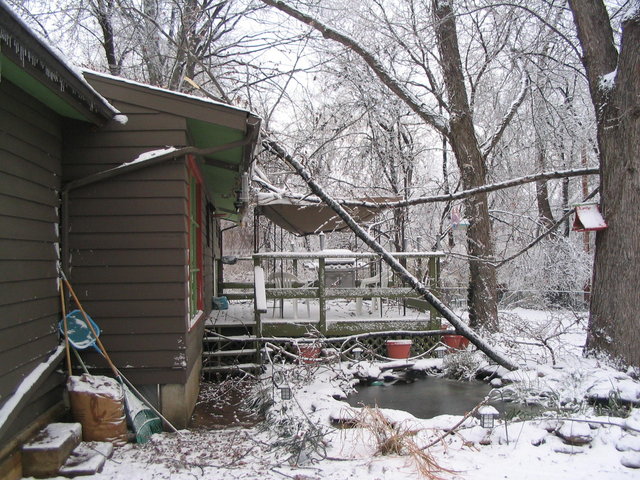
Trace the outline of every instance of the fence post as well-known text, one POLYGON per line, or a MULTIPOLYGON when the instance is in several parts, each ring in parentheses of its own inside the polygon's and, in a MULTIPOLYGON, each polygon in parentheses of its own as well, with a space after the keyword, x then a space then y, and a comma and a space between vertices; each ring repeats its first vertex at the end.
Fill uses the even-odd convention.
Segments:
MULTIPOLYGON (((428 265, 429 289, 435 296, 440 297, 439 285, 440 281, 440 256, 434 255, 429 258, 428 265)), ((438 327, 441 320, 440 321, 440 316, 434 306, 430 304, 429 308, 430 312, 430 323, 435 327, 436 321, 438 327)))
POLYGON ((253 260, 254 266, 254 319, 255 325, 254 336, 256 337, 255 346, 256 353, 255 360, 258 365, 262 366, 263 361, 261 337, 262 339, 262 311, 267 312, 266 289, 264 271, 261 265, 260 259, 254 256, 253 260))
POLYGON ((325 258, 321 256, 318 260, 318 287, 319 309, 319 318, 318 329, 323 335, 326 334, 327 327, 326 320, 326 309, 325 286, 325 258))

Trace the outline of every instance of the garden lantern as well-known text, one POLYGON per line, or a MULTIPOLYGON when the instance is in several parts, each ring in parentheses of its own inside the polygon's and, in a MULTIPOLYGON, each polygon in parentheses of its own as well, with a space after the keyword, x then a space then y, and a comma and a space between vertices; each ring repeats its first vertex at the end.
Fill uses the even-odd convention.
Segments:
POLYGON ((352 350, 354 357, 354 358, 356 361, 360 361, 362 358, 363 349, 359 347, 357 347, 352 350))
POLYGON ((435 349, 436 357, 437 358, 441 359, 444 358, 447 348, 446 350, 446 347, 442 346, 439 346, 435 349))
POLYGON ((485 428, 490 429, 494 427, 495 421, 499 416, 499 412, 492 406, 482 406, 478 411, 481 427, 485 428))
POLYGON ((279 388, 281 400, 289 400, 292 398, 292 394, 291 389, 290 387, 285 385, 286 386, 280 386, 279 388))
POLYGON ((273 372, 272 380, 274 387, 278 389, 281 400, 290 400, 292 397, 292 393, 291 389, 287 383, 285 378, 282 372, 273 372))

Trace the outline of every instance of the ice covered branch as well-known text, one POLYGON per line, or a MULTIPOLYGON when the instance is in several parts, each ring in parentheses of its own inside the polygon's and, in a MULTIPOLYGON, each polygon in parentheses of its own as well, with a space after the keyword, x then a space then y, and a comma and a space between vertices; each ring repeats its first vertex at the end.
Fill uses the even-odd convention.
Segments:
MULTIPOLYGON (((379 208, 384 207, 392 209, 431 203, 447 202, 466 198, 480 193, 491 192, 539 181, 588 175, 597 175, 600 170, 596 167, 562 170, 538 173, 503 181, 497 183, 484 185, 479 187, 454 193, 430 196, 423 196, 410 199, 387 202, 373 202, 353 200, 339 200, 338 203, 344 206, 353 207, 357 207, 379 208)), ((293 198, 304 199, 308 201, 320 203, 322 200, 317 197, 311 197, 305 194, 288 193, 287 196, 293 198)), ((270 145, 276 142, 270 139, 263 142, 263 146, 272 152, 270 145)), ((266 185, 265 187, 275 192, 275 190, 266 185)))
POLYGON ((481 147, 483 156, 486 158, 501 139, 503 134, 520 106, 523 102, 529 89, 529 78, 526 73, 523 78, 521 91, 508 110, 494 133, 481 147))
POLYGON ((509 370, 514 370, 518 368, 516 364, 503 356, 493 348, 458 316, 441 301, 427 288, 358 224, 341 205, 330 196, 311 176, 309 172, 300 162, 290 155, 279 145, 274 141, 265 138, 263 145, 268 146, 271 153, 287 163, 304 179, 311 191, 335 212, 350 228, 357 236, 375 252, 380 255, 383 261, 404 281, 409 285, 437 310, 441 315, 455 327, 456 331, 469 339, 477 348, 485 353, 488 357, 509 370))
MULTIPOLYGON (((544 238, 549 235, 567 220, 575 211, 575 207, 566 212, 564 215, 549 228, 542 233, 525 247, 516 253, 506 258, 495 264, 496 269, 500 267, 526 252, 538 243, 544 238)), ((599 188, 596 188, 588 195, 583 200, 584 203, 594 197, 599 192, 599 188)))
POLYGON ((393 77, 381 63, 372 54, 353 38, 326 25, 315 18, 300 11, 285 2, 278 0, 260 0, 266 4, 272 6, 292 17, 312 27, 328 39, 338 42, 358 55, 372 70, 384 85, 388 88, 407 104, 423 121, 445 135, 450 134, 447 122, 444 118, 427 107, 393 77))

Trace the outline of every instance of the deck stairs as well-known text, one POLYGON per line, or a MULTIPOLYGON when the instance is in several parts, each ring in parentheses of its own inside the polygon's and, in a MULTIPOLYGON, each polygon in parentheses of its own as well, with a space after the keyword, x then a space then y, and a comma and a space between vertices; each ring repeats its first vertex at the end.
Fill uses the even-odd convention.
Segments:
POLYGON ((223 376, 253 374, 260 373, 258 342, 253 332, 253 325, 248 324, 242 325, 227 325, 219 323, 213 326, 206 326, 203 341, 203 366, 202 371, 205 378, 213 380, 223 376))

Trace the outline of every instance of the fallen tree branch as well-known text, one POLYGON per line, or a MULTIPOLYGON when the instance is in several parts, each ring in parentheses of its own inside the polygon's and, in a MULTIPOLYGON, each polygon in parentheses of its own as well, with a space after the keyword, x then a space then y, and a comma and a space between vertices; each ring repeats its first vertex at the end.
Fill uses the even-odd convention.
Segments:
POLYGON ((448 436, 455 432, 468 418, 472 416, 477 412, 479 408, 485 405, 488 402, 489 398, 487 395, 484 400, 479 403, 472 409, 463 416, 455 425, 448 429, 441 435, 436 439, 422 448, 423 451, 441 442, 448 436))
MULTIPOLYGON (((600 170, 596 167, 552 171, 533 174, 492 184, 484 185, 475 188, 453 193, 438 195, 416 197, 416 198, 385 202, 377 202, 353 200, 335 200, 339 205, 350 207, 378 208, 386 208, 393 209, 432 203, 447 202, 464 199, 471 196, 482 193, 487 193, 539 181, 588 175, 598 175, 600 170)), ((288 198, 303 199, 310 202, 321 203, 321 199, 307 195, 291 193, 285 193, 281 190, 277 191, 262 179, 258 180, 264 187, 288 198)), ((263 140, 263 145, 271 152, 270 143, 276 143, 272 140, 263 140)))
POLYGON ((498 352, 473 330, 457 315, 440 300, 419 280, 412 274, 358 224, 349 213, 328 194, 311 176, 308 170, 297 160, 286 152, 280 145, 266 138, 262 144, 268 146, 270 152, 293 167, 294 169, 308 185, 311 191, 321 199, 347 224, 354 233, 358 237, 375 252, 380 255, 383 261, 404 281, 418 293, 430 304, 448 321, 452 324, 458 333, 464 336, 491 359, 509 370, 517 370, 517 365, 498 352))

